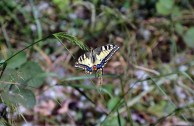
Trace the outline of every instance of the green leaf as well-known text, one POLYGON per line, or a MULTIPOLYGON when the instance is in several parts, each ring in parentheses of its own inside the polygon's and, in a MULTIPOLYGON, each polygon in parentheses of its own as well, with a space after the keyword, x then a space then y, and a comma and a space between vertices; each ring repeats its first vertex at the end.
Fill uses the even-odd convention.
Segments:
POLYGON ((130 6, 130 2, 126 0, 124 3, 123 7, 126 7, 124 8, 129 9, 131 5, 130 6))
POLYGON ((98 90, 96 89, 98 88, 93 85, 82 85, 78 84, 80 85, 76 84, 78 83, 74 84, 70 83, 72 84, 61 84, 64 86, 68 86, 76 88, 81 88, 85 90, 98 90))
POLYGON ((163 115, 164 114, 164 110, 167 104, 167 101, 160 101, 160 102, 154 105, 149 107, 148 110, 148 111, 154 115, 158 116, 159 117, 163 115))
POLYGON ((95 78, 95 75, 93 74, 89 75, 87 75, 74 77, 68 77, 63 79, 62 81, 74 81, 79 80, 88 79, 95 78))
POLYGON ((71 42, 73 44, 74 44, 78 45, 81 49, 85 50, 89 50, 87 46, 81 41, 80 41, 75 37, 64 32, 61 32, 57 33, 53 34, 53 35, 57 40, 63 44, 66 49, 68 50, 65 44, 62 43, 63 39, 64 40, 67 40, 71 42))
POLYGON ((4 6, 4 7, 15 8, 17 5, 16 1, 10 0, 6 0, 4 6))
POLYGON ((182 14, 179 7, 178 6, 174 6, 172 12, 172 18, 175 18, 183 16, 182 15, 182 14))
MULTIPOLYGON (((88 75, 90 74, 82 76, 72 77, 68 77, 62 80, 63 81, 74 81, 78 80, 89 79, 96 78, 96 75, 94 74, 88 75)), ((107 77, 114 78, 118 78, 119 76, 120 75, 110 74, 103 74, 103 78, 106 78, 104 77, 109 78, 107 77)))
POLYGON ((62 11, 64 11, 68 9, 69 7, 69 1, 67 0, 52 0, 52 2, 56 5, 57 5, 58 8, 62 11))
POLYGON ((9 105, 13 104, 16 105, 20 105, 18 104, 22 105, 27 108, 33 108, 36 102, 34 93, 30 90, 29 89, 25 89, 19 88, 20 89, 16 89, 13 91, 5 92, 1 93, 2 98, 5 103, 9 105))
POLYGON ((176 23, 175 26, 175 30, 178 34, 182 36, 183 34, 184 29, 182 25, 180 23, 176 23))
POLYGON ((110 99, 108 103, 108 109, 111 110, 115 108, 115 107, 118 103, 120 99, 118 97, 114 97, 110 99))
POLYGON ((6 60, 0 60, 0 64, 3 64, 5 61, 6 60))
POLYGON ((111 95, 114 89, 114 87, 112 83, 107 83, 109 84, 102 85, 101 89, 102 88, 106 90, 107 90, 111 95))
POLYGON ((193 49, 194 45, 194 27, 190 27, 192 28, 189 28, 183 37, 184 41, 188 47, 192 47, 193 49))
POLYGON ((12 125, 8 123, 5 119, 1 117, 0 120, 0 126, 10 126, 12 125))
MULTIPOLYGON (((103 126, 118 126, 119 125, 118 120, 118 118, 114 116, 115 117, 111 117, 106 120, 103 124, 103 126)), ((120 116, 120 118, 121 126, 126 126, 126 122, 124 118, 120 116)))
POLYGON ((103 92, 107 94, 111 97, 113 97, 111 93, 112 92, 108 92, 110 91, 105 88, 101 87, 99 89, 100 92, 103 92))
POLYGON ((167 102, 166 106, 164 107, 164 111, 166 114, 170 113, 174 111, 175 108, 176 110, 176 108, 171 102, 167 102))
POLYGON ((37 88, 41 86, 43 83, 45 76, 42 76, 44 72, 43 71, 39 65, 37 63, 33 62, 26 62, 21 68, 20 70, 19 68, 19 73, 21 73, 21 78, 22 76, 23 82, 21 82, 25 85, 29 85, 28 86, 37 88))
POLYGON ((23 52, 19 53, 19 54, 15 56, 7 62, 7 67, 10 68, 14 69, 19 67, 27 61, 27 58, 25 52, 23 52))
POLYGON ((180 74, 184 75, 186 77, 193 83, 194 83, 194 81, 191 76, 187 73, 182 71, 180 71, 180 74))
POLYGON ((171 13, 173 9, 174 4, 174 0, 159 0, 156 4, 156 8, 158 13, 163 15, 167 15, 171 14, 171 13))
POLYGON ((14 69, 7 68, 4 72, 1 79, 0 85, 0 89, 7 90, 9 89, 10 85, 14 84, 15 83, 20 83, 21 79, 20 73, 16 72, 18 71, 14 69))
MULTIPOLYGON (((37 80, 42 79, 40 80, 44 79, 44 78, 49 76, 50 77, 58 77, 57 74, 48 72, 44 73, 46 72, 38 73, 37 76, 35 76, 31 78, 25 78, 27 77, 22 75, 26 74, 24 73, 28 74, 31 72, 26 73, 26 71, 22 72, 21 73, 21 69, 18 70, 7 68, 3 74, 2 78, 1 79, 0 85, 0 89, 6 90, 6 89, 8 90, 10 85, 13 85, 11 84, 15 85, 24 86, 28 84, 25 84, 31 81, 29 80, 33 80, 33 78, 37 80)), ((33 85, 33 87, 37 87, 35 86, 33 85)))

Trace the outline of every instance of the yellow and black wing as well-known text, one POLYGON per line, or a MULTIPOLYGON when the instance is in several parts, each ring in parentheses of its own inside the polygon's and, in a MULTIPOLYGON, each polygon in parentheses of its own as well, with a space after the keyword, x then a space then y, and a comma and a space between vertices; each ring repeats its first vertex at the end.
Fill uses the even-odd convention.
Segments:
POLYGON ((94 52, 95 58, 96 59, 94 63, 94 64, 100 66, 97 68, 101 68, 99 67, 103 68, 105 64, 106 64, 109 59, 110 61, 110 59, 117 50, 118 52, 119 46, 115 45, 109 44, 104 46, 94 49, 96 50, 92 51, 94 52))
POLYGON ((80 68, 81 68, 90 72, 92 72, 92 69, 91 68, 93 65, 91 58, 92 58, 92 54, 89 52, 88 52, 84 54, 79 57, 77 62, 75 63, 75 67, 80 68))
POLYGON ((84 54, 79 57, 77 62, 75 63, 75 67, 81 68, 87 71, 88 72, 92 72, 93 70, 93 68, 95 68, 94 70, 102 69, 110 58, 112 57, 119 48, 119 46, 110 44, 103 46, 95 49, 90 52, 88 52, 84 54))

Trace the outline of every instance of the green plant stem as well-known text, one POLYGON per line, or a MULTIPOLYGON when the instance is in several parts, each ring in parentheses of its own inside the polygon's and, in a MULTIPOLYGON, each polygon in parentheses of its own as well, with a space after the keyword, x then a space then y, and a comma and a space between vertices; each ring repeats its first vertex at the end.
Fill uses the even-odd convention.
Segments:
POLYGON ((127 101, 126 96, 124 92, 125 92, 124 88, 124 84, 122 80, 121 86, 123 94, 122 95, 124 96, 123 100, 124 98, 124 102, 127 112, 127 117, 130 123, 130 126, 133 126, 133 121, 131 117, 131 112, 127 104, 127 101))
POLYGON ((5 63, 4 61, 2 72, 1 70, 0 78, 0 80, 2 76, 5 69, 7 65, 6 61, 5 63))

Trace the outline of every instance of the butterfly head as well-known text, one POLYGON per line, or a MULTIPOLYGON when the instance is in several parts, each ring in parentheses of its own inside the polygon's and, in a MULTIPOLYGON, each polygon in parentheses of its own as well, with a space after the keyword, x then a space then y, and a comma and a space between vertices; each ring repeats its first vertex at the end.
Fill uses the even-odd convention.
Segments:
POLYGON ((97 70, 97 66, 95 65, 91 68, 95 71, 97 70))

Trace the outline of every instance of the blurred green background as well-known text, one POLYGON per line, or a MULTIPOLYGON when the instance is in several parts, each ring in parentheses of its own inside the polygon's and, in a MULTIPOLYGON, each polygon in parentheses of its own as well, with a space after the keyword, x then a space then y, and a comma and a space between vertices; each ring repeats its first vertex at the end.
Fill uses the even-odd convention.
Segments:
POLYGON ((109 126, 167 125, 194 125, 194 116, 193 112, 194 98, 194 80, 193 82, 194 68, 194 0, 89 0, 14 0, 0 0, 0 7, 0 94, 1 98, 0 109, 0 125, 43 126, 67 125, 70 126, 92 126, 96 125, 109 126), (82 70, 73 67, 78 57, 90 48, 96 48, 107 44, 114 44, 120 47, 119 51, 115 54, 105 67, 102 84, 100 87, 98 84, 100 79, 95 77, 95 73, 92 75, 88 75, 82 70))

